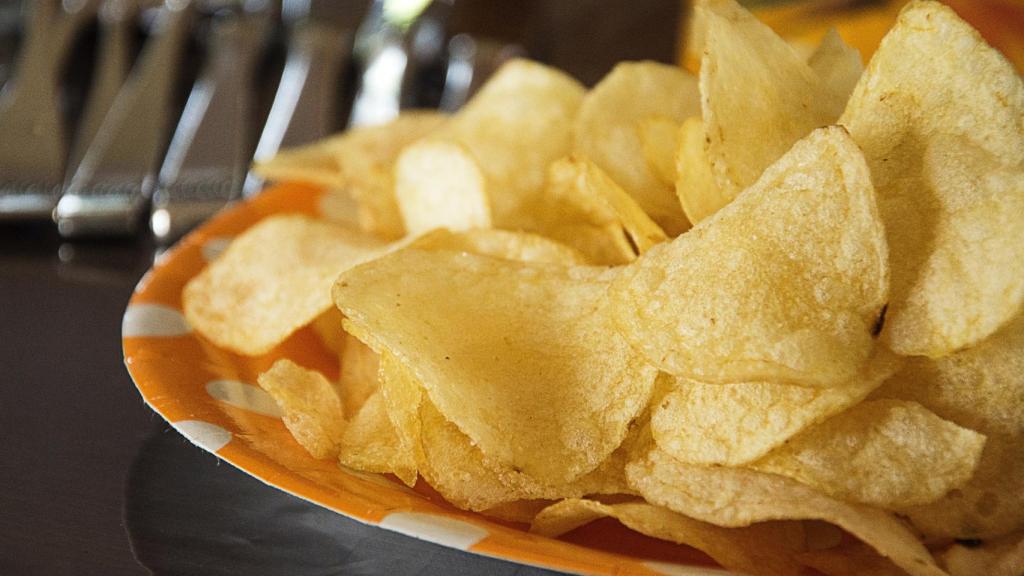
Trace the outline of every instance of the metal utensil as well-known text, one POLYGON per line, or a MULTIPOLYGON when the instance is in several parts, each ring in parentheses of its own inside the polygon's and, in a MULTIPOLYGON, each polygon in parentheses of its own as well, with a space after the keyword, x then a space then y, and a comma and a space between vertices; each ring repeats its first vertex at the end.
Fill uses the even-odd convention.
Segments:
POLYGON ((239 196, 252 151, 251 118, 255 103, 253 91, 254 67, 265 45, 271 22, 266 11, 250 13, 240 11, 215 17, 210 34, 207 61, 189 96, 159 174, 159 186, 153 196, 149 226, 158 241, 170 242, 239 196))
POLYGON ((9 79, 0 95, 0 219, 33 219, 49 217, 58 196, 67 154, 67 138, 61 115, 59 84, 61 70, 76 35, 95 13, 98 2, 94 0, 58 2, 47 0, 33 3, 26 36, 16 62, 15 77, 9 79))
POLYGON ((133 234, 138 229, 155 183, 157 165, 165 149, 166 137, 171 125, 173 91, 180 58, 188 36, 193 4, 188 0, 166 0, 160 10, 153 35, 148 42, 79 165, 72 175, 54 212, 59 234, 66 236, 133 234))

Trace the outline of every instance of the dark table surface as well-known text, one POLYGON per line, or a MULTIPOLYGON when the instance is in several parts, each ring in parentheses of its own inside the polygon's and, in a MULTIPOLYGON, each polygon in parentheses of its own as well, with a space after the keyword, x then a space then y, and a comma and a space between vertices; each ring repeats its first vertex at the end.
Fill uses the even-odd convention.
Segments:
MULTIPOLYGON (((134 285, 151 263, 155 248, 144 240, 62 243, 50 225, 0 225, 0 575, 88 575, 353 574, 543 574, 547 572, 440 547, 356 522, 273 489, 192 446, 143 403, 123 366, 120 337, 121 317, 134 285)), ((590 83, 620 58, 672 60, 678 1, 556 3, 550 20, 561 34, 547 37, 549 59, 590 83)))

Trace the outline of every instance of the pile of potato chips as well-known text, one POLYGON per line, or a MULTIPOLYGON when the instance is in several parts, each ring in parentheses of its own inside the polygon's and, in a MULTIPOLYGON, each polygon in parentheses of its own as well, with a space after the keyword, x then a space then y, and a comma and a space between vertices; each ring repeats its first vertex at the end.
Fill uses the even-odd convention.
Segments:
POLYGON ((508 63, 461 112, 449 117, 424 112, 404 115, 388 125, 357 129, 258 166, 265 176, 327 184, 322 220, 286 214, 268 218, 244 233, 184 290, 185 313, 195 329, 214 344, 242 354, 265 354, 302 326, 311 325, 341 361, 339 382, 282 358, 258 380, 285 412, 284 423, 309 453, 357 470, 393 474, 410 486, 423 480, 457 507, 532 524, 532 531, 554 537, 606 516, 641 533, 699 548, 727 568, 751 574, 788 575, 810 568, 826 574, 1021 575, 1024 564, 1024 88, 1013 67, 949 9, 935 2, 911 2, 867 66, 833 33, 806 59, 731 0, 698 3, 703 53, 699 79, 678 68, 652 63, 622 63, 590 91, 560 72, 526 60, 508 63))

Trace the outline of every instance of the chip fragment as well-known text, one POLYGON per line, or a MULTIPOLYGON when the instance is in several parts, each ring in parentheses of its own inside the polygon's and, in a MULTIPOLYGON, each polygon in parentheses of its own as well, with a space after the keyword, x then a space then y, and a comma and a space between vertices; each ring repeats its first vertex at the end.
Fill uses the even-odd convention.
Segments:
POLYGON ((949 8, 938 3, 917 1, 907 5, 871 60, 840 120, 863 150, 870 166, 890 245, 893 275, 892 300, 882 339, 899 354, 940 357, 978 342, 999 329, 1020 311, 1024 293, 1024 83, 1010 64, 949 8))
POLYGON ((983 435, 942 419, 915 402, 892 400, 875 400, 860 403, 804 431, 749 466, 754 469, 790 477, 841 500, 868 504, 888 509, 900 510, 910 506, 932 502, 969 481, 978 464, 986 440, 983 435))
POLYGON ((591 159, 635 199, 642 209, 670 235, 675 236, 690 226, 677 203, 672 186, 661 178, 644 157, 638 124, 655 116, 677 122, 700 113, 700 103, 696 79, 688 73, 678 68, 652 62, 627 62, 619 64, 585 96, 575 123, 575 152, 591 159))
POLYGON ((735 466, 753 462, 803 430, 861 401, 899 368, 899 361, 893 354, 880 353, 864 370, 849 383, 831 388, 811 388, 802 386, 761 382, 726 384, 707 384, 682 379, 675 381, 672 391, 652 407, 652 433, 659 447, 679 461, 695 464, 719 464, 735 466))
POLYGON ((220 347, 242 354, 253 355, 267 352, 295 331, 329 309, 331 284, 341 271, 376 257, 389 249, 387 244, 375 238, 347 229, 303 216, 286 214, 266 218, 236 238, 221 256, 188 282, 183 292, 183 305, 185 316, 193 328, 220 347))
POLYGON ((531 532, 555 538, 601 517, 613 517, 630 529, 645 535, 694 547, 704 552, 725 568, 743 573, 771 576, 787 576, 797 573, 800 568, 792 556, 803 544, 803 530, 798 522, 766 522, 740 528, 725 528, 690 518, 667 509, 644 502, 627 502, 616 504, 605 504, 598 501, 572 498, 560 501, 540 511, 531 526, 531 532))
POLYGON ((669 243, 656 246, 621 273, 610 291, 616 323, 622 334, 650 363, 674 375, 711 383, 764 381, 824 387, 847 383, 864 367, 874 348, 873 328, 886 302, 888 287, 888 260, 883 227, 879 217, 867 168, 857 147, 841 127, 818 129, 767 170, 757 183, 713 217, 669 243))
POLYGON ((690 517, 721 526, 738 527, 769 520, 817 519, 835 524, 869 545, 913 576, 945 576, 932 557, 910 529, 895 517, 879 509, 835 499, 788 478, 742 468, 697 466, 680 463, 659 450, 651 450, 646 457, 628 465, 626 471, 629 484, 639 491, 649 503, 665 507, 690 517))
POLYGON ((283 422, 297 442, 315 458, 321 459, 337 457, 342 436, 346 429, 346 422, 340 397, 332 384, 321 373, 301 367, 288 359, 282 359, 275 362, 270 369, 258 376, 258 385, 271 395, 284 413, 283 422))
POLYGON ((656 373, 615 333, 604 300, 607 272, 600 269, 535 266, 472 254, 405 249, 340 275, 333 291, 336 304, 373 349, 392 353, 414 373, 440 411, 479 446, 486 456, 549 484, 568 482, 596 468, 624 440, 629 424, 647 404, 656 373))
POLYGON ((417 473, 415 455, 404 446, 388 415, 386 404, 382 394, 378 391, 370 397, 345 429, 339 447, 339 463, 344 466, 365 472, 382 473, 393 473, 410 486, 415 484, 417 473))

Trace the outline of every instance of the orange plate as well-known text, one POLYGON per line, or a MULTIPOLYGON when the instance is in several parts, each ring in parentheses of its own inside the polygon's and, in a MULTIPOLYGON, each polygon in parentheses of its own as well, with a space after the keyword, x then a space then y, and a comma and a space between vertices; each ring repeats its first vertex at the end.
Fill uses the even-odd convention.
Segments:
POLYGON ((181 312, 182 287, 225 247, 229 239, 270 214, 290 212, 318 215, 319 189, 289 183, 266 191, 257 198, 235 206, 210 221, 166 253, 140 281, 124 315, 122 333, 125 364, 144 400, 190 441, 267 484, 351 518, 445 546, 526 564, 576 573, 621 574, 723 575, 708 557, 693 549, 639 536, 608 520, 593 523, 555 540, 528 533, 525 525, 499 521, 456 509, 432 492, 421 480, 413 491, 391 477, 343 470, 332 461, 316 460, 295 443, 280 421, 274 401, 251 383, 278 358, 287 357, 336 377, 336 357, 326 350, 309 328, 300 331, 265 356, 247 357, 221 350, 190 330, 181 312))

